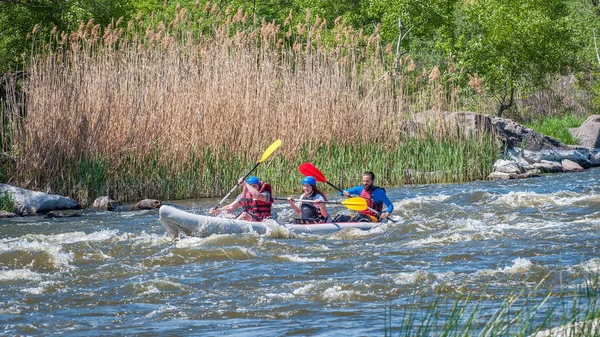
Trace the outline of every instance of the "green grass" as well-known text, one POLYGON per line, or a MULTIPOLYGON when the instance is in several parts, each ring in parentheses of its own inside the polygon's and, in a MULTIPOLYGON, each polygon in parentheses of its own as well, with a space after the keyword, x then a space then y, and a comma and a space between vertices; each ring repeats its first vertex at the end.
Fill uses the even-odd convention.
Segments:
MULTIPOLYGON (((315 145, 307 144, 292 158, 287 158, 276 151, 259 166, 253 174, 271 183, 276 194, 301 193, 300 182, 303 177, 296 168, 303 162, 311 162, 337 187, 346 188, 360 184, 360 175, 363 171, 370 170, 376 173, 376 184, 385 187, 401 186, 405 184, 457 183, 487 178, 498 152, 491 137, 452 140, 436 138, 432 133, 419 138, 405 138, 399 146, 390 147, 364 142, 345 144, 335 142, 315 145)), ((223 196, 236 184, 237 180, 252 168, 261 155, 234 152, 224 147, 219 149, 203 148, 199 152, 190 151, 185 164, 171 159, 158 148, 150 157, 141 158, 132 153, 118 159, 96 157, 80 159, 64 170, 62 175, 50 177, 55 193, 72 197, 84 205, 88 205, 96 198, 111 193, 112 197, 123 202, 134 201, 144 198, 153 198, 161 200, 174 200, 223 196)), ((334 191, 327 184, 319 184, 324 191, 334 191)))
POLYGON ((506 289, 494 288, 500 293, 494 293, 488 288, 457 294, 440 294, 432 299, 400 299, 401 303, 394 304, 388 299, 385 304, 384 336, 454 336, 458 337, 481 336, 560 336, 583 337, 597 336, 598 331, 591 330, 592 323, 600 317, 600 298, 598 294, 596 281, 586 283, 585 288, 566 291, 555 288, 542 288, 543 280, 534 287, 525 286, 520 289, 506 289), (502 299, 500 303, 495 299, 502 299))
POLYGON ((4 194, 0 195, 0 211, 2 211, 13 212, 14 204, 14 202, 9 192, 5 190, 4 194))
POLYGON ((527 127, 546 135, 553 137, 566 144, 573 145, 577 145, 577 140, 572 137, 568 129, 578 127, 584 122, 586 118, 571 114, 560 117, 549 117, 526 124, 527 127))

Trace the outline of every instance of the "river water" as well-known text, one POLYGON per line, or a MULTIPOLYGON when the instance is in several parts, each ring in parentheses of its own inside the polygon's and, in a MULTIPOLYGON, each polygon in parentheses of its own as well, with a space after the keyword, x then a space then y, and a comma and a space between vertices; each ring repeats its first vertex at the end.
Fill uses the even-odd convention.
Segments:
MULTIPOLYGON (((438 335, 448 328, 454 307, 462 302, 465 313, 454 323, 459 329, 470 319, 475 336, 503 307, 508 299, 516 299, 508 312, 524 312, 524 308, 539 307, 529 329, 542 326, 545 317, 559 317, 574 306, 572 293, 588 300, 600 269, 600 170, 594 169, 579 173, 557 174, 524 180, 496 182, 478 181, 464 184, 408 186, 387 189, 390 199, 394 202, 396 223, 383 225, 370 231, 348 230, 326 236, 260 235, 253 234, 212 236, 207 238, 183 238, 177 241, 168 238, 158 219, 158 211, 116 212, 81 211, 81 217, 49 219, 33 217, 0 220, 0 335, 56 335, 73 336, 106 335, 154 335, 333 336, 438 335)), ((217 200, 202 199, 173 202, 204 214, 217 200)), ((274 205, 282 219, 293 217, 286 202, 274 205)), ((330 207, 330 213, 347 213, 347 209, 330 207)))

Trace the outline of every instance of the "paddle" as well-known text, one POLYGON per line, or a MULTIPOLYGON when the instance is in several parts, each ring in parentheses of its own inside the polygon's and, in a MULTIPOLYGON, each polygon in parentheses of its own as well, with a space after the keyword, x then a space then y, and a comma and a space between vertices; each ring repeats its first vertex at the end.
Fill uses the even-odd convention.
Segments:
MULTIPOLYGON (((260 159, 254 166, 244 177, 239 180, 243 181, 246 180, 247 177, 265 160, 280 146, 282 142, 278 139, 267 148, 260 159)), ((219 202, 213 209, 217 209, 235 190, 239 185, 240 184, 236 184, 223 199, 222 198, 219 202)))
MULTIPOLYGON (((359 211, 363 211, 367 209, 367 203, 365 199, 361 197, 354 197, 352 198, 346 199, 340 202, 336 201, 320 201, 321 203, 332 204, 340 204, 352 210, 359 211)), ((292 201, 299 202, 303 202, 316 203, 316 200, 308 200, 292 199, 292 201)), ((274 198, 274 200, 283 200, 287 201, 287 198, 274 198)))
MULTIPOLYGON (((306 162, 301 164, 298 169, 302 175, 309 176, 313 176, 318 182, 322 182, 326 183, 343 194, 343 190, 333 184, 327 180, 320 170, 310 163, 306 162)), ((382 212, 378 212, 370 207, 365 207, 379 215, 382 212)), ((392 219, 388 217, 389 220, 393 222, 397 222, 397 220, 392 219)))
POLYGON ((308 176, 313 176, 318 182, 322 182, 326 183, 335 189, 341 192, 344 192, 340 188, 336 186, 329 182, 321 172, 322 171, 318 170, 313 164, 306 162, 301 164, 298 168, 298 169, 303 175, 308 176))

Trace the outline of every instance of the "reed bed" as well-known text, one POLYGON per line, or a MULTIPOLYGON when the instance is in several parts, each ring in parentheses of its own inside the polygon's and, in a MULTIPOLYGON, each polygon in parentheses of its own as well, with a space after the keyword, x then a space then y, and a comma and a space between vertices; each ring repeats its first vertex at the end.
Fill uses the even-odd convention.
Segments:
POLYGON ((216 6, 209 4, 191 9, 177 7, 172 18, 153 16, 99 27, 92 22, 84 23, 74 33, 54 32, 48 37, 31 35, 32 51, 23 88, 26 98, 4 102, 2 128, 12 130, 2 135, 2 147, 7 156, 5 172, 10 182, 26 187, 72 196, 85 205, 98 196, 107 194, 124 201, 148 197, 169 200, 222 195, 260 158, 263 151, 276 139, 283 140, 283 146, 258 169, 257 174, 273 183, 278 193, 297 189, 299 175, 291 174, 302 161, 311 161, 343 186, 352 184, 363 169, 373 170, 381 177, 380 184, 396 186, 406 183, 457 182, 486 178, 498 150, 489 135, 466 136, 440 125, 442 118, 434 118, 430 127, 408 134, 405 121, 422 112, 440 114, 474 107, 484 113, 488 108, 473 90, 458 86, 466 75, 451 68, 443 75, 437 67, 420 71, 410 56, 397 60, 391 47, 380 46, 378 31, 368 37, 339 21, 329 30, 323 20, 308 13, 280 24, 266 22, 238 10, 216 11, 216 6))
POLYGON ((468 291, 464 288, 455 293, 440 293, 432 302, 417 298, 407 299, 395 304, 390 298, 386 301, 384 311, 384 336, 449 336, 464 337, 473 336, 548 337, 552 336, 585 337, 597 336, 600 331, 600 299, 598 291, 597 277, 574 290, 550 288, 544 286, 544 280, 532 285, 519 288, 504 289, 490 286, 482 289, 468 291), (497 298, 503 299, 500 303, 497 298))

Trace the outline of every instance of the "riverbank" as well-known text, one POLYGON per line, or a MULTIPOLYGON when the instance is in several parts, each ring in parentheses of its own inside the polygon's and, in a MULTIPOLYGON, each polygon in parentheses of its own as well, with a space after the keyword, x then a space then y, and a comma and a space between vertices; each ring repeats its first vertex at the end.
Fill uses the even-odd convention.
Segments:
POLYGON ((208 31, 204 21, 191 21, 184 10, 171 24, 160 21, 149 24, 140 18, 102 28, 89 22, 70 34, 55 32, 31 47, 25 81, 9 81, 3 91, 12 93, 2 104, 0 174, 1 180, 19 187, 70 197, 86 208, 100 195, 131 203, 146 198, 170 200, 224 195, 258 159, 267 146, 277 138, 284 142, 280 150, 257 170, 256 175, 273 184, 276 194, 299 191, 297 165, 310 160, 339 186, 355 186, 362 170, 376 171, 378 185, 387 186, 410 184, 463 182, 487 178, 497 157, 504 152, 492 134, 470 133, 445 125, 444 116, 454 111, 496 111, 483 91, 460 86, 472 75, 458 71, 449 59, 448 73, 442 74, 437 66, 420 71, 412 57, 395 58, 393 50, 382 51, 377 33, 366 37, 340 22, 328 32, 316 26, 308 33, 305 27, 287 34, 275 23, 256 24, 250 33, 240 23, 240 14, 195 13, 215 20, 208 31), (433 116, 416 128, 412 124, 421 114, 433 116), (391 61, 397 62, 397 73, 388 72, 391 61), (333 41, 326 39, 332 31, 338 37, 333 41))
MULTIPOLYGON (((183 238, 173 242, 158 219, 158 209, 130 212, 82 211, 82 217, 49 219, 39 216, 0 220, 0 290, 4 296, 0 304, 0 335, 187 335, 220 336, 226 334, 247 336, 288 335, 385 336, 386 325, 392 336, 484 335, 484 330, 495 336, 527 336, 574 322, 592 325, 598 306, 598 242, 600 238, 600 168, 577 173, 550 174, 526 180, 489 181, 484 179, 463 184, 430 184, 387 188, 398 224, 388 224, 371 231, 345 231, 326 236, 270 237, 250 233, 243 235, 215 235, 209 238, 183 238)), ((191 199, 180 203, 198 214, 205 214, 219 199, 191 199)), ((275 203, 274 208, 284 220, 294 216, 287 202, 275 203)), ((346 212, 342 205, 331 205, 331 213, 346 212)))
MULTIPOLYGON (((321 145, 311 152, 307 146, 294 161, 281 157, 286 145, 279 146, 262 158, 256 174, 273 185, 275 194, 292 194, 298 191, 298 181, 304 176, 297 171, 297 161, 312 161, 327 175, 329 181, 343 188, 359 184, 355 181, 363 170, 376 171, 377 184, 388 188, 408 184, 455 183, 486 179, 512 179, 536 177, 540 174, 579 171, 600 165, 600 149, 593 147, 599 142, 600 116, 592 115, 579 127, 571 130, 582 142, 581 146, 565 145, 553 138, 536 132, 510 120, 471 113, 417 114, 413 120, 405 122, 402 134, 406 137, 399 145, 389 148, 370 143, 321 145), (455 139, 439 137, 439 133, 455 133, 455 139), (365 162, 358 165, 357 160, 365 162)), ((83 206, 109 210, 129 210, 158 208, 162 200, 176 200, 203 197, 215 197, 224 195, 258 158, 236 157, 229 152, 213 154, 208 150, 202 161, 180 173, 173 174, 181 165, 163 166, 157 157, 147 164, 141 161, 142 171, 136 176, 131 176, 132 166, 124 166, 127 184, 123 184, 123 176, 110 177, 105 175, 109 170, 84 170, 95 165, 80 165, 78 169, 92 184, 77 187, 75 195, 80 196, 83 191, 87 197, 96 195, 93 206, 88 199, 70 201, 70 207, 64 207, 63 197, 58 195, 41 198, 42 193, 13 188, 0 188, 0 204, 4 210, 21 214, 35 214, 38 210, 45 211, 83 206), (120 205, 138 196, 136 205, 120 205), (119 186, 133 193, 129 195, 120 190, 119 186), (220 158, 222 166, 215 165, 220 158), (135 183, 143 178, 144 184, 135 183), (30 200, 38 200, 37 205, 30 200), (207 173, 207 164, 211 169, 207 173)), ((167 157, 162 163, 175 163, 167 157)), ((329 186, 322 186, 323 191, 329 191, 329 186)))
MULTIPOLYGON (((255 174, 273 185, 275 193, 291 193, 299 191, 300 181, 303 176, 296 170, 299 164, 306 161, 312 162, 338 186, 353 186, 360 183, 360 174, 365 170, 371 170, 377 173, 377 183, 383 186, 399 186, 409 184, 462 182, 486 178, 491 170, 498 149, 492 138, 487 136, 458 139, 441 139, 432 134, 421 137, 409 137, 387 145, 365 141, 349 142, 345 144, 334 142, 327 144, 306 144, 295 154, 285 154, 287 145, 284 141, 281 149, 260 165, 255 174)), ((6 173, 13 184, 36 189, 43 183, 44 189, 52 193, 71 197, 85 207, 90 205, 98 197, 108 195, 122 202, 135 202, 144 198, 171 200, 221 196, 226 194, 237 181, 243 175, 257 162, 267 145, 259 152, 245 152, 223 148, 215 151, 205 147, 199 154, 190 149, 189 155, 179 160, 160 146, 147 157, 140 157, 134 154, 114 154, 109 157, 96 156, 91 159, 81 159, 75 162, 67 161, 56 174, 43 174, 39 171, 36 180, 21 180, 36 173, 14 172, 10 170, 6 173)), ((328 186, 322 186, 325 190, 329 190, 328 186)))

